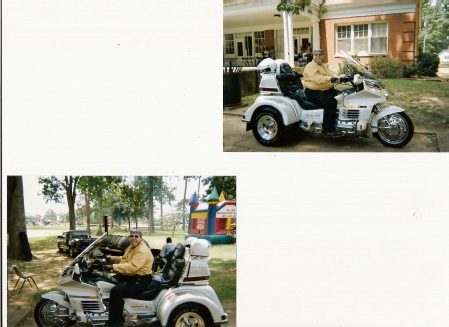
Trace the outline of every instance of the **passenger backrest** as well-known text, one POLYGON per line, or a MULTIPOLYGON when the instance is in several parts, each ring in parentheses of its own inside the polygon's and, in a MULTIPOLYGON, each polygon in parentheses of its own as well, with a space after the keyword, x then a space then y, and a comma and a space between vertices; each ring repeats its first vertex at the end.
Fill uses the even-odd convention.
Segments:
POLYGON ((302 75, 298 73, 291 68, 289 64, 284 62, 280 65, 279 74, 276 75, 276 79, 278 80, 281 91, 284 95, 288 96, 291 94, 303 89, 303 86, 300 78, 302 75))
POLYGON ((185 251, 185 247, 182 243, 178 243, 173 251, 172 251, 165 256, 167 261, 163 269, 163 277, 165 280, 169 280, 171 284, 177 284, 182 274, 185 263, 184 256, 185 251))

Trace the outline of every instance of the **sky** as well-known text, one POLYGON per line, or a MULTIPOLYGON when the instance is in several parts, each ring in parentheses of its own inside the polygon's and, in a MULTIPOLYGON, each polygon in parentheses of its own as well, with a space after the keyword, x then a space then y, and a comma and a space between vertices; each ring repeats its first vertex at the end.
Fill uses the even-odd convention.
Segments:
MULTIPOLYGON (((33 215, 38 214, 43 216, 50 208, 58 214, 68 212, 68 207, 66 202, 62 204, 53 202, 46 203, 42 195, 38 195, 42 190, 42 186, 38 182, 38 176, 34 175, 23 175, 24 196, 25 212, 28 214, 33 215)), ((181 200, 184 194, 184 185, 183 176, 174 176, 165 179, 170 187, 176 187, 177 189, 173 192, 176 199, 175 203, 181 200)), ((189 180, 187 187, 186 197, 189 198, 195 192, 197 192, 198 186, 198 180, 189 180)), ((201 182, 200 189, 200 195, 204 194, 205 188, 201 182)), ((164 212, 169 212, 170 206, 168 205, 164 205, 164 212)), ((158 209, 155 212, 156 215, 159 211, 158 209)))

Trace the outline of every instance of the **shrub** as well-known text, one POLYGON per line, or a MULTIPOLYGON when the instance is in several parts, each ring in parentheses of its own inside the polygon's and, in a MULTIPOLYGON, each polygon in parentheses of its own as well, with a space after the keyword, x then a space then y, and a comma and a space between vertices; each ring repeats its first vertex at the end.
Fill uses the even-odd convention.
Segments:
POLYGON ((402 69, 402 75, 407 78, 414 76, 428 76, 432 77, 436 75, 439 65, 439 59, 438 55, 434 54, 426 53, 420 53, 416 58, 416 62, 409 65, 404 65, 402 69))
POLYGON ((438 70, 439 62, 439 58, 437 54, 429 53, 419 53, 417 57, 417 71, 419 76, 436 76, 436 74, 438 70))
POLYGON ((371 58, 369 64, 370 70, 376 77, 380 78, 384 78, 393 77, 399 71, 400 63, 400 59, 396 58, 397 59, 392 59, 388 56, 375 56, 371 58))
POLYGON ((412 65, 408 65, 404 64, 402 68, 402 73, 403 77, 408 78, 409 78, 413 76, 417 75, 417 72, 415 63, 410 64, 412 65))

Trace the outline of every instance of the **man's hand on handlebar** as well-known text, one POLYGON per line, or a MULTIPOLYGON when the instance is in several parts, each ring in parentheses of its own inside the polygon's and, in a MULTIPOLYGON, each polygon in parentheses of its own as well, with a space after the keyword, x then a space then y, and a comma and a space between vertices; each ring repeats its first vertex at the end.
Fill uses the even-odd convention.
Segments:
POLYGON ((336 77, 331 77, 330 80, 331 83, 335 83, 338 82, 339 79, 336 77))
POLYGON ((352 81, 352 77, 350 76, 343 76, 345 77, 340 77, 340 83, 344 83, 352 81))
POLYGON ((105 270, 109 272, 112 272, 113 270, 113 269, 112 265, 105 265, 103 266, 104 270, 105 270))

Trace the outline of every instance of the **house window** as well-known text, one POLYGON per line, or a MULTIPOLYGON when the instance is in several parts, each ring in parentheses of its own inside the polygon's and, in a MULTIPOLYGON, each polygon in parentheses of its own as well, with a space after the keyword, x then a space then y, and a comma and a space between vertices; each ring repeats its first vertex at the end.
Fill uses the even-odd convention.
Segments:
POLYGON ((309 34, 309 28, 307 27, 305 28, 295 28, 293 29, 293 33, 294 35, 305 34, 309 34))
POLYGON ((371 53, 387 54, 387 23, 378 23, 376 24, 372 24, 372 28, 371 49, 371 53))
POLYGON ((231 55, 235 54, 234 43, 234 35, 232 34, 225 34, 225 54, 230 55, 231 55))
POLYGON ((276 52, 279 53, 283 53, 284 51, 284 31, 282 30, 276 30, 276 41, 275 39, 276 45, 276 52))
POLYGON ((361 24, 359 25, 353 25, 354 31, 354 52, 360 53, 361 52, 369 52, 368 45, 368 24, 361 24))
POLYGON ((255 39, 254 40, 254 53, 262 53, 265 46, 265 38, 264 31, 256 31, 258 32, 254 32, 255 39))
POLYGON ((351 53, 366 54, 387 54, 387 39, 388 29, 387 23, 373 23, 371 24, 358 24, 337 26, 336 35, 337 52, 341 50, 351 53))

